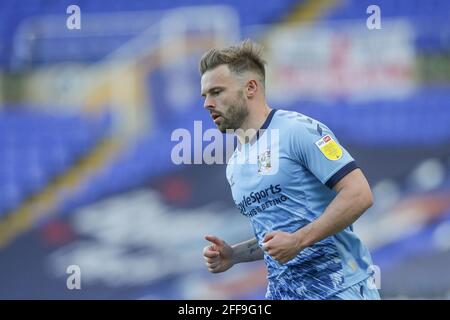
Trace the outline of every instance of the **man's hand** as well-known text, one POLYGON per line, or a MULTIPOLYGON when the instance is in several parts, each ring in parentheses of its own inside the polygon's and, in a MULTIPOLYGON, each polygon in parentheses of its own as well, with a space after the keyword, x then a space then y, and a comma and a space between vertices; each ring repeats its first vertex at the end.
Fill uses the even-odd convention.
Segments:
POLYGON ((203 249, 203 255, 206 262, 206 266, 211 273, 218 273, 226 271, 234 265, 233 259, 233 251, 232 247, 222 240, 214 236, 207 235, 205 238, 206 240, 211 242, 211 245, 207 246, 203 249))
POLYGON ((296 257, 299 252, 303 249, 300 244, 295 234, 278 231, 266 233, 263 242, 263 250, 266 251, 269 255, 280 263, 285 263, 296 257))

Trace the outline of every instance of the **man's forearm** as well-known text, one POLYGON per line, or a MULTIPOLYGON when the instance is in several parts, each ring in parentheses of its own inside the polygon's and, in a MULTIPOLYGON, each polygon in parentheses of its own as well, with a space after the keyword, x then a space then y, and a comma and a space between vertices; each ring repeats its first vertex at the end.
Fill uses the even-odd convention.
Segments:
POLYGON ((233 250, 233 263, 235 264, 243 262, 249 262, 263 259, 264 253, 263 255, 263 250, 259 247, 258 242, 256 238, 251 239, 246 241, 232 246, 233 250))
POLYGON ((353 190, 341 190, 328 206, 322 215, 316 220, 295 232, 299 241, 299 245, 300 249, 310 246, 319 241, 325 238, 341 231, 356 221, 372 203, 353 190))

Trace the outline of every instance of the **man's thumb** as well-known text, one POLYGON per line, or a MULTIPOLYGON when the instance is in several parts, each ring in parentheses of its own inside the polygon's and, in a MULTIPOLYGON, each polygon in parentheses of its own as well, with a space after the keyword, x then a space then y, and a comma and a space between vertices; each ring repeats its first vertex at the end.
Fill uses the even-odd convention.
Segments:
POLYGON ((207 235, 203 238, 205 238, 205 240, 209 241, 218 246, 222 246, 223 245, 223 241, 220 239, 214 236, 210 235, 207 235))
POLYGON ((276 233, 274 232, 268 232, 270 233, 266 233, 264 237, 263 242, 267 242, 268 241, 274 237, 276 233))

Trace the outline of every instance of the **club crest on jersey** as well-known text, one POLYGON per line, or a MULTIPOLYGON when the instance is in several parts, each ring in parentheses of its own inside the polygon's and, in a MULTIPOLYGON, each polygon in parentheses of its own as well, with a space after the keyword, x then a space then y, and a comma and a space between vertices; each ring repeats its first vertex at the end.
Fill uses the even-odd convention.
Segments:
POLYGON ((324 154, 326 158, 333 161, 338 160, 342 157, 343 151, 342 153, 342 149, 336 141, 329 135, 326 135, 314 143, 316 144, 316 145, 322 153, 323 154, 324 154))
POLYGON ((271 168, 271 155, 270 150, 266 150, 266 151, 258 155, 258 173, 262 174, 266 174, 270 172, 271 168))

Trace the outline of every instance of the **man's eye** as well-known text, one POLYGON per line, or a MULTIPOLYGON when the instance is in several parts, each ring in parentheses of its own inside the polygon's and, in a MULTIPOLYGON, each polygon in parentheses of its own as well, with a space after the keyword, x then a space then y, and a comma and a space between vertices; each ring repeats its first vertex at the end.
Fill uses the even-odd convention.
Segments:
POLYGON ((221 91, 213 91, 212 94, 213 96, 217 96, 220 92, 221 91))

